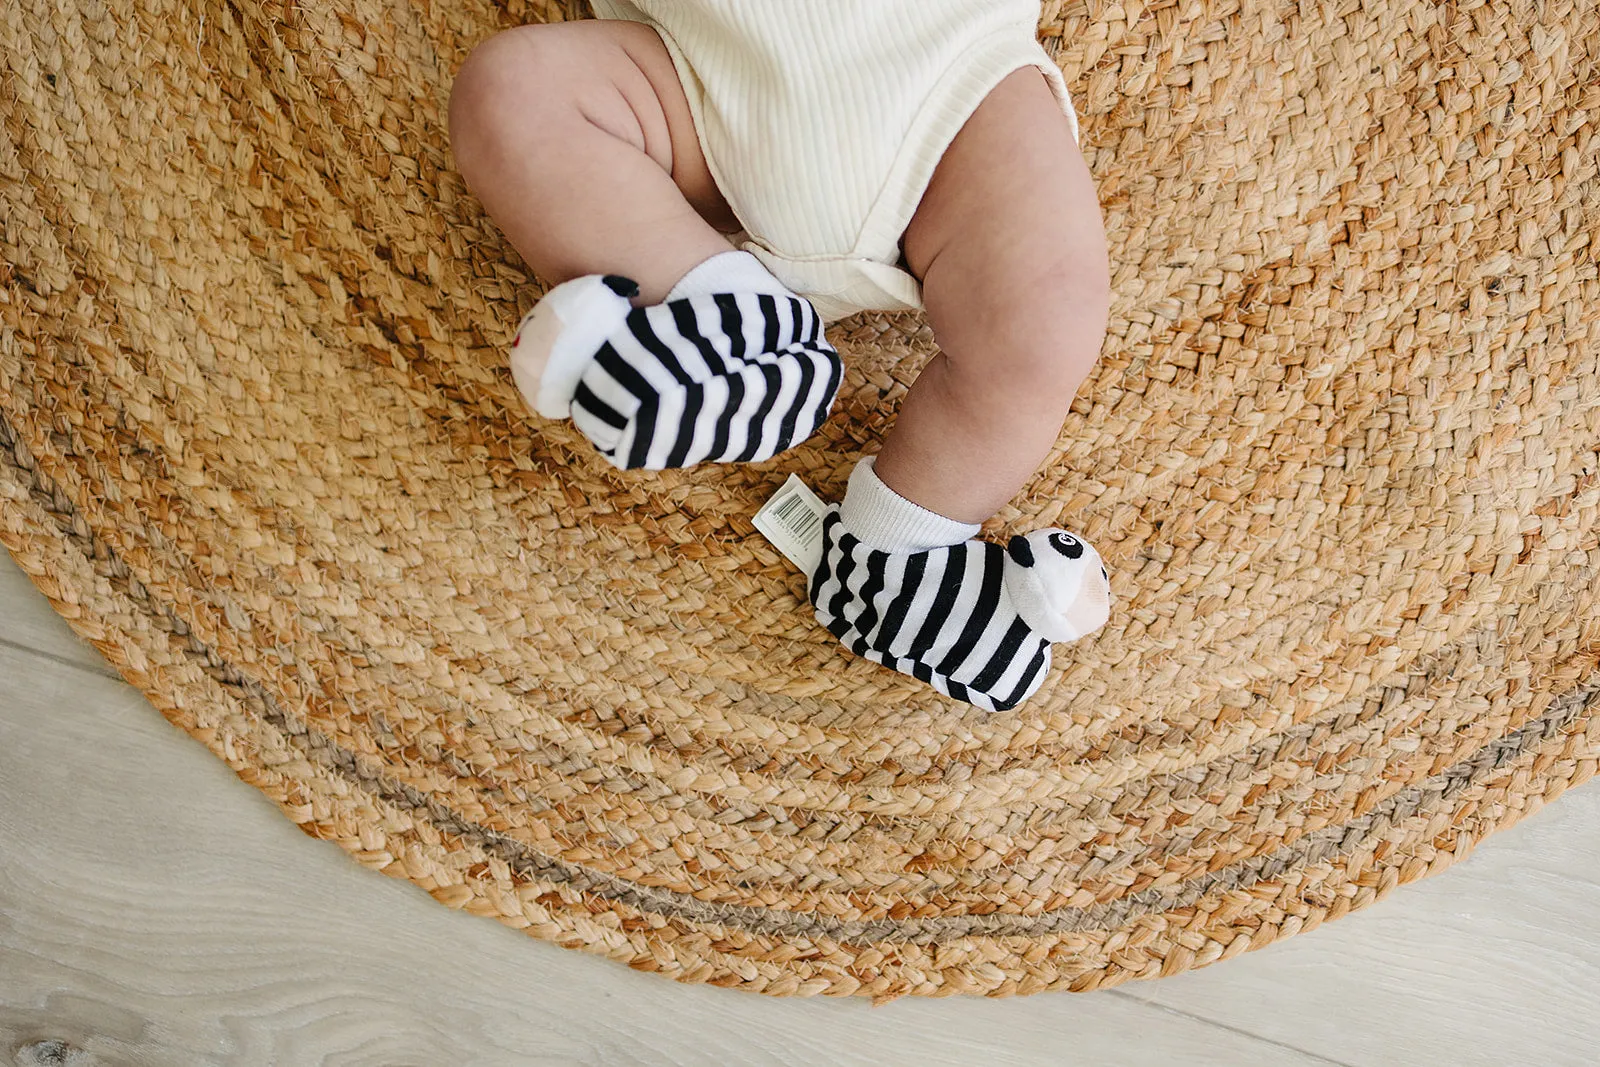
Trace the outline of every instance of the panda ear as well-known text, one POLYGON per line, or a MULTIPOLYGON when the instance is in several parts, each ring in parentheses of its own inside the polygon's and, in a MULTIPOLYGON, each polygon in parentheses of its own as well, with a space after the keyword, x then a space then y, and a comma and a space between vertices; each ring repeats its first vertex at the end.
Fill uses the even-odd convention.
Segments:
POLYGON ((638 283, 631 279, 624 276, 613 274, 607 274, 601 279, 604 285, 617 295, 630 299, 639 295, 640 289, 638 283))
POLYGON ((1009 542, 1007 550, 1011 558, 1021 567, 1030 568, 1034 566, 1035 560, 1030 542, 1024 535, 1014 535, 1009 542))

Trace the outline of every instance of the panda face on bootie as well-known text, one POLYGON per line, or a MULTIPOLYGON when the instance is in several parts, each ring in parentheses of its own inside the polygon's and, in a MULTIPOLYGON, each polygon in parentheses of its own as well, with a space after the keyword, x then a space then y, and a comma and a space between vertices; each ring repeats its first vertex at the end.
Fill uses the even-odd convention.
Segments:
POLYGON ((1111 600, 1108 572, 1095 548, 1082 538, 1062 529, 1044 529, 1012 537, 1005 550, 1013 566, 1006 567, 1006 587, 1023 619, 1040 634, 1053 641, 1074 641, 1101 628, 1109 620, 1111 600))
POLYGON ((571 404, 582 374, 608 335, 620 327, 632 310, 631 298, 639 293, 638 284, 620 275, 591 275, 572 279, 554 287, 523 316, 511 344, 510 361, 514 381, 529 407, 545 418, 557 419, 571 416, 571 404))

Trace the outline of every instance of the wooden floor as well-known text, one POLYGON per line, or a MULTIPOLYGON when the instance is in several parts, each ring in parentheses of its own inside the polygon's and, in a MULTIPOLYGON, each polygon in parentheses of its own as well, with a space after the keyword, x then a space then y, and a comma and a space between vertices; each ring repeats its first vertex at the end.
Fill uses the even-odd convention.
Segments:
POLYGON ((879 1065, 884 1064, 1301 1065, 1589 1065, 1600 1061, 1600 787, 1581 787, 1527 822, 1486 842, 1469 861, 1339 922, 1200 972, 1081 996, 1063 994, 1001 1000, 902 1000, 874 1010, 862 1001, 773 999, 672 982, 535 940, 496 923, 445 909, 414 887, 365 871, 332 845, 309 839, 202 747, 168 724, 70 632, 10 561, 0 552, 0 1064, 310 1064, 879 1065))

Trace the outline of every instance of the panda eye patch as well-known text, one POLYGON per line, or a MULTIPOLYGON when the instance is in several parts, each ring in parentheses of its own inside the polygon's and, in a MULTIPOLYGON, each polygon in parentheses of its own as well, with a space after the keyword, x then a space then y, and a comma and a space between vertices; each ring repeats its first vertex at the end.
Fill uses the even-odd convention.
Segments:
POLYGON ((1053 548, 1067 558, 1076 559, 1083 555, 1083 546, 1076 538, 1064 533, 1052 533, 1048 539, 1053 548))

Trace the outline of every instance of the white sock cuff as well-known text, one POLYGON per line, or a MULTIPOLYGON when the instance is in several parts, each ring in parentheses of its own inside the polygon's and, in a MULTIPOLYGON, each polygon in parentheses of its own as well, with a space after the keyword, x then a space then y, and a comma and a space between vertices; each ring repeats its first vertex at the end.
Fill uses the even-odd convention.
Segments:
POLYGON ((746 251, 731 250, 713 256, 703 261, 682 277, 667 295, 666 301, 716 293, 767 293, 779 296, 791 296, 796 295, 781 283, 756 256, 746 251))
POLYGON ((840 518, 844 529, 870 547, 893 553, 913 553, 959 544, 974 537, 981 528, 981 524, 962 523, 935 513, 895 493, 874 472, 874 457, 870 456, 860 460, 852 471, 844 499, 840 506, 840 518))

